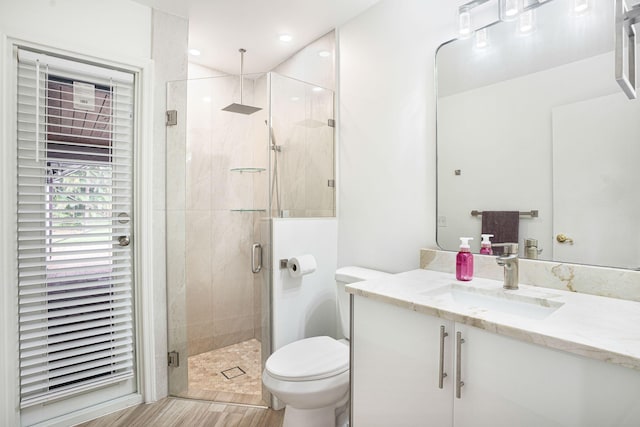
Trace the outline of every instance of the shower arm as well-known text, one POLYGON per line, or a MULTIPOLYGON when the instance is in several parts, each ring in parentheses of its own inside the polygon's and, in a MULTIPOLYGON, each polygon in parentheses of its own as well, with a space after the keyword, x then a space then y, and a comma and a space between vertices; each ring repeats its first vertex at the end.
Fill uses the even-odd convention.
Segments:
POLYGON ((239 51, 241 55, 240 68, 240 104, 243 104, 243 74, 244 58, 244 54, 246 50, 240 47, 239 51))

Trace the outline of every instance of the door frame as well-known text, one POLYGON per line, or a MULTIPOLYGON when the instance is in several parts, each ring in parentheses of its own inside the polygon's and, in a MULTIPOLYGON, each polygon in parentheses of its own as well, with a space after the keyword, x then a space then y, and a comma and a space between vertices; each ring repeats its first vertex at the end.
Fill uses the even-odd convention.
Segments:
POLYGON ((6 385, 0 389, 0 425, 20 425, 19 396, 17 293, 15 282, 17 276, 16 245, 16 195, 14 190, 16 185, 16 127, 15 123, 16 105, 16 61, 13 56, 14 48, 25 47, 82 62, 87 62, 110 68, 122 69, 134 74, 136 102, 134 120, 134 143, 133 206, 135 218, 132 231, 135 239, 133 250, 134 271, 135 343, 137 383, 137 393, 109 402, 93 406, 47 422, 60 425, 77 423, 143 402, 152 402, 158 399, 156 379, 157 365, 156 349, 154 301, 162 291, 154 288, 154 266, 152 252, 153 244, 164 244, 163 236, 153 236, 153 119, 152 115, 153 97, 153 61, 114 57, 98 58, 87 52, 68 51, 60 47, 45 45, 0 34, 0 93, 4 94, 0 101, 0 173, 0 231, 0 274, 0 341, 3 345, 0 351, 0 372, 6 385))

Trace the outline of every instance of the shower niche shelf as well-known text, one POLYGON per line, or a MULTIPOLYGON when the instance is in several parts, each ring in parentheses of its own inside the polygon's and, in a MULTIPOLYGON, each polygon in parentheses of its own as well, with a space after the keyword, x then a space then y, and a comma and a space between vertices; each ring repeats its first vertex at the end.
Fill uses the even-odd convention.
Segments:
POLYGON ((266 212, 266 209, 231 209, 231 212, 266 212))
POLYGON ((230 170, 231 172, 248 173, 259 173, 267 170, 265 169, 267 168, 249 167, 241 167, 237 168, 231 168, 230 170))

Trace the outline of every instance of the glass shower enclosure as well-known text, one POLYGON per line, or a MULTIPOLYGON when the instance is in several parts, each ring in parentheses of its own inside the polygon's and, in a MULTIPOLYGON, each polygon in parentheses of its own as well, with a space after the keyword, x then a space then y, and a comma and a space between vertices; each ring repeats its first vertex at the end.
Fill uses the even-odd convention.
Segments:
POLYGON ((245 75, 242 86, 238 75, 170 82, 167 88, 168 125, 167 130, 167 281, 169 368, 169 393, 174 396, 243 404, 268 405, 270 399, 261 382, 261 373, 271 349, 270 296, 273 260, 270 255, 272 217, 314 217, 335 215, 333 108, 333 91, 273 73, 245 75), (242 103, 253 108, 225 108, 234 103, 239 104, 241 85, 243 89, 242 103))

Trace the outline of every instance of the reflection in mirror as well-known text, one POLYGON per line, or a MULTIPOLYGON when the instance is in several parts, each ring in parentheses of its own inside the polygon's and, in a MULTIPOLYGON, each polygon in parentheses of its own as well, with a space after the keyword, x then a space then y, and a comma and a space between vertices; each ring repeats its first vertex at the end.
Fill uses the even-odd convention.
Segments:
POLYGON ((474 37, 451 41, 441 46, 436 55, 437 78, 438 244, 445 250, 457 250, 460 236, 474 236, 472 251, 478 253, 481 232, 496 234, 493 230, 483 230, 483 215, 472 216, 471 211, 538 211, 538 216, 520 215, 516 227, 521 256, 533 257, 534 250, 526 251, 526 239, 537 241, 537 259, 638 269, 640 265, 640 198, 637 189, 640 184, 640 101, 627 99, 614 79, 613 7, 610 0, 592 0, 585 11, 575 12, 575 0, 550 0, 535 8, 535 29, 525 34, 518 30, 519 20, 497 23, 486 27, 486 46, 479 48, 474 37))

